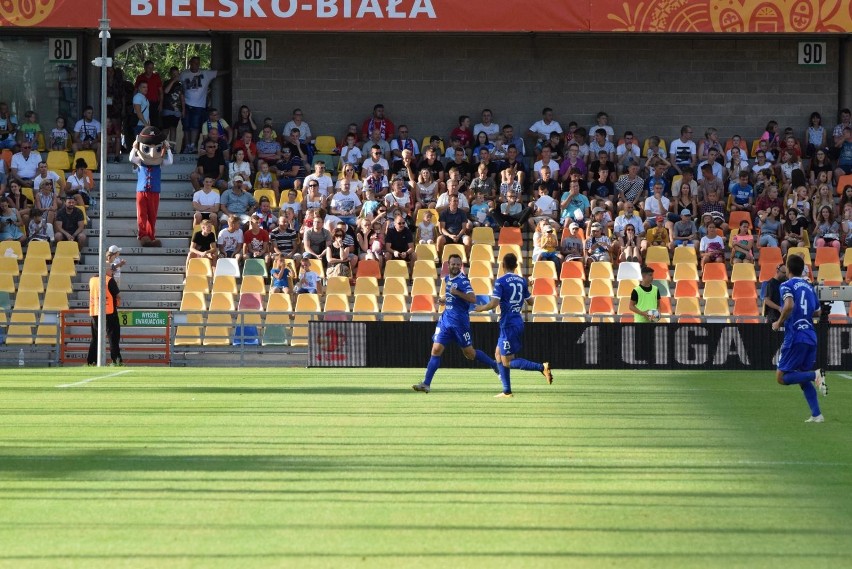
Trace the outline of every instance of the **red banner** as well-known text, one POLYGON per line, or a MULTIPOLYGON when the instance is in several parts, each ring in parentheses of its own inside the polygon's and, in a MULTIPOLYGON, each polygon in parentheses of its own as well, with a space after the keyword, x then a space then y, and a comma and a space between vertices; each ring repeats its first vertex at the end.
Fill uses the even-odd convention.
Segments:
MULTIPOLYGON (((807 33, 814 32, 845 33, 852 29, 852 3, 845 0, 483 0, 108 0, 109 16, 113 30, 179 30, 256 32, 295 31, 526 32, 668 32, 691 33, 807 33)), ((0 27, 78 28, 97 29, 102 0, 1 0, 0 5, 0 27)))

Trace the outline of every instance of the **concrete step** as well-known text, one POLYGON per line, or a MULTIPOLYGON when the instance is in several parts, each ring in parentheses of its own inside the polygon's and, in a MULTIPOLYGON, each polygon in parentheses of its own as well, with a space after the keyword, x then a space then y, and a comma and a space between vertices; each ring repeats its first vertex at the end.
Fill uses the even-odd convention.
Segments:
MULTIPOLYGON (((192 229, 188 227, 182 228, 167 228, 169 220, 163 220, 163 226, 158 219, 157 229, 158 237, 165 244, 163 240, 169 238, 184 239, 186 244, 192 235, 192 229)), ((127 224, 123 227, 113 228, 111 222, 111 226, 107 231, 107 237, 112 238, 129 238, 134 245, 138 245, 138 240, 136 239, 138 232, 135 223, 131 226, 127 224)), ((90 239, 89 243, 92 243, 92 239, 97 239, 99 235, 99 228, 96 227, 85 230, 90 239)), ((186 226, 185 222, 181 221, 180 224, 186 226)))
MULTIPOLYGON (((184 273, 153 274, 149 272, 126 272, 122 271, 121 280, 121 289, 137 286, 160 287, 167 287, 163 290, 183 290, 184 273)), ((79 288, 79 290, 88 290, 88 282, 90 278, 97 275, 96 271, 78 272, 77 282, 72 283, 72 287, 79 288)))
MULTIPOLYGON (((136 302, 173 301, 179 302, 183 294, 179 291, 163 292, 146 292, 132 291, 132 295, 126 286, 122 286, 122 308, 126 306, 125 300, 136 302)), ((88 301, 88 291, 74 291, 69 296, 69 301, 88 301)))
MULTIPOLYGON (((174 217, 167 217, 157 218, 157 231, 158 237, 168 237, 191 236, 192 226, 191 219, 174 217), (180 232, 175 234, 167 233, 178 229, 180 232)), ((109 223, 108 235, 117 235, 126 236, 128 231, 133 231, 132 235, 136 235, 137 225, 135 214, 131 217, 123 217, 111 219, 109 223)), ((94 235, 97 235, 97 231, 99 226, 97 220, 95 219, 88 231, 95 231, 94 235)))
MULTIPOLYGON (((167 292, 171 293, 173 292, 182 293, 184 286, 181 278, 179 282, 171 283, 165 283, 161 282, 151 283, 149 278, 142 282, 134 282, 128 274, 127 279, 123 274, 120 285, 122 292, 167 292)), ((74 292, 87 292, 89 288, 87 280, 95 274, 87 275, 84 282, 73 283, 72 285, 74 292)), ((172 275, 165 275, 163 278, 174 276, 172 275)), ((75 298, 83 298, 78 296, 75 298)))
MULTIPOLYGON (((139 257, 138 259, 134 259, 134 263, 128 265, 122 268, 122 279, 126 275, 137 273, 145 273, 150 276, 152 273, 158 277, 160 273, 184 274, 185 268, 185 263, 181 262, 173 265, 169 264, 162 264, 165 259, 159 258, 150 258, 150 262, 143 262, 147 258, 139 257)), ((84 264, 77 267, 78 274, 84 274, 86 273, 97 274, 99 267, 95 264, 84 264)))
MULTIPOLYGON (((119 184, 110 184, 105 192, 108 200, 108 204, 116 203, 116 201, 124 202, 125 201, 135 203, 135 183, 123 182, 119 184)), ((170 201, 191 202, 194 192, 190 186, 182 183, 180 189, 175 188, 165 192, 161 192, 160 199, 161 204, 170 201)))
MULTIPOLYGON (((180 299, 172 300, 139 300, 130 296, 126 298, 122 295, 122 304, 121 308, 126 310, 133 309, 138 309, 143 310, 148 309, 152 310, 156 309, 161 310, 178 310, 180 306, 180 299)), ((84 299, 69 299, 69 308, 88 308, 88 298, 84 299)))
MULTIPOLYGON (((122 256, 132 255, 136 258, 141 257, 167 257, 175 255, 183 257, 187 255, 189 249, 187 240, 179 240, 182 246, 176 247, 143 247, 138 244, 138 240, 134 245, 127 247, 122 247, 122 256)), ((91 258, 97 258, 98 254, 97 248, 87 247, 81 251, 81 260, 85 262, 91 262, 91 258)), ((108 244, 114 244, 111 239, 108 244)))
MULTIPOLYGON (((175 201, 169 202, 162 202, 158 211, 157 220, 158 226, 160 220, 171 219, 182 219, 191 220, 193 216, 191 205, 188 207, 183 203, 175 201)), ((106 217, 112 219, 122 219, 136 221, 137 217, 135 202, 133 202, 131 207, 131 202, 121 203, 111 203, 105 213, 106 217)), ((99 211, 95 210, 88 213, 90 220, 95 220, 99 219, 99 211)), ((94 221, 90 222, 94 225, 94 221)))
MULTIPOLYGON (((130 248, 134 249, 133 253, 136 254, 136 249, 140 249, 142 254, 148 252, 157 253, 156 248, 146 248, 140 247, 139 243, 134 234, 133 236, 111 236, 108 240, 108 245, 115 245, 123 249, 123 254, 127 254, 130 248)), ((179 237, 181 238, 159 238, 163 245, 161 249, 180 248, 188 249, 188 238, 179 237)), ((81 251, 82 254, 98 254, 97 247, 89 247, 84 247, 81 251)), ((97 240, 89 239, 89 245, 97 244, 97 240)))

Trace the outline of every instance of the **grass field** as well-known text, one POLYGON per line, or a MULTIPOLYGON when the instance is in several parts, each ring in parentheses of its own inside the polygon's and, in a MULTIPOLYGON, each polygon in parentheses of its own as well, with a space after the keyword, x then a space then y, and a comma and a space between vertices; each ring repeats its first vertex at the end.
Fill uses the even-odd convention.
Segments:
POLYGON ((0 390, 0 567, 35 567, 831 567, 852 567, 852 433, 849 406, 852 381, 830 375, 830 397, 821 400, 826 424, 803 424, 809 413, 798 387, 778 387, 772 373, 557 372, 554 386, 547 386, 539 374, 514 372, 515 399, 494 400, 500 384, 491 372, 441 370, 429 395, 409 390, 423 370, 378 370, 77 368, 2 372, 0 390))

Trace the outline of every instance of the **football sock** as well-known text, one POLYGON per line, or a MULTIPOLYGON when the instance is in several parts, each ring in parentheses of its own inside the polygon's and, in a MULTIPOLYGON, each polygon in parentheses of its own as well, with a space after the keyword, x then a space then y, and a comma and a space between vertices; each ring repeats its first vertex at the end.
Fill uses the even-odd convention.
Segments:
POLYGON ((441 360, 440 356, 431 356, 427 366, 425 377, 423 383, 429 386, 436 372, 440 368, 441 360))
POLYGON ((811 410, 812 416, 816 416, 821 414, 820 408, 818 402, 817 391, 814 385, 810 382, 806 382, 799 384, 802 390, 805 398, 811 410))
POLYGON ((497 363, 482 351, 477 349, 475 355, 475 360, 492 369, 495 373, 499 373, 498 370, 497 363))
POLYGON ((815 381, 816 375, 814 371, 796 371, 794 372, 786 372, 783 376, 783 380, 786 385, 797 384, 803 384, 807 382, 815 381))
POLYGON ((511 361, 510 366, 512 369, 516 369, 530 371, 535 371, 542 372, 544 368, 543 364, 534 362, 521 358, 516 358, 511 361))
POLYGON ((510 376, 510 369, 505 367, 499 360, 496 364, 498 369, 498 373, 502 384, 504 393, 511 393, 510 376))

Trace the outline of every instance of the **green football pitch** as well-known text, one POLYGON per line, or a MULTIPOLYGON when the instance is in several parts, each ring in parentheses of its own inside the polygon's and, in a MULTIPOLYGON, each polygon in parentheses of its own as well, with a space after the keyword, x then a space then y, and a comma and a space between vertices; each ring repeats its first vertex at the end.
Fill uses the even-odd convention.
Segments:
POLYGON ((473 369, 439 371, 430 394, 412 392, 409 386, 422 378, 422 370, 176 369, 131 368, 6 370, 0 378, 0 567, 442 567, 851 567, 852 559, 852 380, 830 374, 830 396, 821 399, 825 424, 804 424, 809 412, 798 387, 777 386, 772 372, 557 371, 552 387, 537 373, 513 372, 515 399, 494 399, 500 384, 492 373, 473 369))

